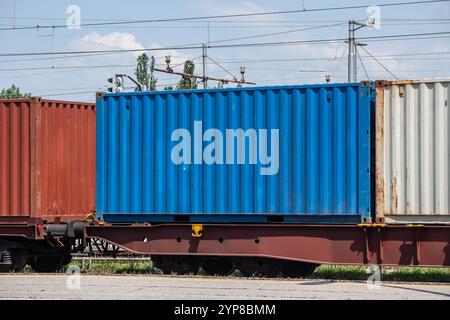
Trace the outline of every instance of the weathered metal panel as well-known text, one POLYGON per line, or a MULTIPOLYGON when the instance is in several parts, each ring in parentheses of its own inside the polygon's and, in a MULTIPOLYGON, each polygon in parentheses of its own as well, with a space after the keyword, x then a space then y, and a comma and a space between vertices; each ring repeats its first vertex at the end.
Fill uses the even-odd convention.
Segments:
POLYGON ((19 99, 15 100, 0 100, 0 195, 0 216, 13 216, 30 215, 30 109, 31 101, 27 99, 19 99))
POLYGON ((377 216, 389 218, 400 221, 447 222, 450 215, 449 202, 449 180, 450 146, 449 133, 450 114, 449 110, 450 84, 450 78, 441 80, 399 81, 381 81, 377 82, 376 143, 376 154, 377 158, 376 171, 377 196, 376 204, 377 216))
POLYGON ((80 220, 86 213, 95 209, 95 108, 93 104, 73 102, 45 100, 38 98, 25 99, 0 100, 0 162, 0 196, 0 216, 5 217, 19 216, 38 218, 50 221, 59 221, 80 220))
POLYGON ((281 221, 299 221, 354 222, 370 217, 370 114, 373 95, 370 83, 222 89, 109 94, 99 95, 97 101, 97 213, 107 221, 172 221, 180 215, 188 217, 186 221, 266 221, 267 215, 282 215, 281 221), (233 136, 240 130, 244 137, 241 146, 233 136))

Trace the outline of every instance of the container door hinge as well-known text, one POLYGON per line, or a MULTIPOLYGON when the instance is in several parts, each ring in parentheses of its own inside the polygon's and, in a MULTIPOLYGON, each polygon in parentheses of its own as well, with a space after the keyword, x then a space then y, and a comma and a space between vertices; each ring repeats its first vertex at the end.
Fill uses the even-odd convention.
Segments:
POLYGON ((192 237, 197 238, 198 238, 202 237, 204 229, 203 225, 201 224, 193 224, 192 227, 192 237))

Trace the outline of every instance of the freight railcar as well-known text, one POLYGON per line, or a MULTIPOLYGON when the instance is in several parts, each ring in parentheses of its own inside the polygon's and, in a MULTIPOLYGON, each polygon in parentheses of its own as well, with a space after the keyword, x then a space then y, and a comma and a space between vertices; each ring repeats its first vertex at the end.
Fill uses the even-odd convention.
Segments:
POLYGON ((84 230, 83 218, 95 209, 95 104, 67 101, 47 100, 36 97, 27 99, 0 99, 0 269, 20 271, 28 262, 35 271, 54 271, 70 261, 70 252, 76 238, 82 239, 84 230))
POLYGON ((433 81, 386 81, 337 84, 110 94, 98 94, 97 99, 97 214, 103 225, 87 227, 87 234, 110 241, 133 252, 152 254, 154 263, 165 272, 195 272, 200 265, 209 274, 229 274, 236 266, 245 274, 272 275, 280 271, 289 276, 309 275, 319 263, 409 265, 450 265, 449 244, 450 239, 449 216, 449 114, 448 110, 449 80, 433 81))
POLYGON ((383 81, 358 83, 156 92, 97 93, 96 112, 96 213, 84 222, 84 235, 89 239, 101 239, 134 253, 151 255, 155 265, 166 273, 195 273, 202 267, 207 273, 225 275, 237 268, 245 275, 273 276, 281 272, 287 276, 308 276, 320 263, 450 266, 449 187, 449 79, 414 81, 383 81))

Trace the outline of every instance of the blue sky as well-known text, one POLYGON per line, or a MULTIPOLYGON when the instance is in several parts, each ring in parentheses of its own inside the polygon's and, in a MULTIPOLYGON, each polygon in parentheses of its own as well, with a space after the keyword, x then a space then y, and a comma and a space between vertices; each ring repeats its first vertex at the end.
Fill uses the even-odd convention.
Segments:
MULTIPOLYGON (((348 19, 365 20, 368 15, 365 9, 311 12, 252 17, 154 23, 112 26, 82 27, 78 30, 58 29, 0 31, 1 53, 49 52, 66 51, 134 49, 174 46, 289 31, 288 33, 226 42, 222 43, 241 43, 340 38, 347 37, 348 19), (293 30, 315 28, 302 31, 293 30)), ((69 5, 78 5, 81 11, 81 23, 105 21, 151 19, 274 11, 357 5, 370 5, 368 1, 246 1, 193 0, 189 1, 120 1, 110 0, 82 1, 46 0, 34 1, 16 0, 14 13, 14 0, 0 0, 0 28, 42 25, 64 24, 69 16, 66 12, 69 5)), ((46 56, 47 60, 35 60, 43 57, 0 57, 0 88, 8 87, 14 83, 24 91, 34 95, 60 99, 94 101, 94 91, 105 90, 107 84, 106 79, 115 73, 133 74, 137 52, 110 55, 74 57, 63 59, 46 56), (73 67, 70 69, 57 69, 61 67, 73 67)), ((292 46, 217 48, 210 48, 207 54, 238 78, 240 65, 246 66, 248 81, 255 81, 259 85, 273 85, 315 83, 323 82, 326 74, 330 74, 333 82, 345 82, 347 78, 346 43, 307 44, 292 46)), ((367 41, 367 50, 376 57, 398 77, 404 79, 446 77, 450 76, 450 35, 432 39, 392 41, 367 41)), ((363 28, 356 33, 358 37, 450 31, 450 2, 381 8, 381 29, 363 28)), ((150 52, 157 58, 157 64, 164 64, 164 55, 169 54, 173 57, 174 64, 180 64, 187 58, 194 58, 197 64, 196 73, 201 73, 201 49, 150 52)), ((393 78, 377 63, 368 57, 364 50, 360 52, 370 79, 389 79, 393 78)), ((175 84, 178 80, 177 76, 157 73, 158 85, 175 84)), ((212 76, 230 78, 227 73, 210 61, 207 72, 212 76)), ((367 78, 360 63, 357 77, 362 80, 367 78)), ((392 3, 400 0, 380 0, 372 3, 392 3)))

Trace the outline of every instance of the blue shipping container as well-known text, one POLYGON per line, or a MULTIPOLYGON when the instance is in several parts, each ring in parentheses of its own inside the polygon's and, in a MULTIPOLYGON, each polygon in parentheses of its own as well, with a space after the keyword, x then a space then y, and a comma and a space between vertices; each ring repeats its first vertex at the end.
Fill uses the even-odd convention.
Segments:
POLYGON ((355 223, 371 217, 370 148, 371 111, 374 97, 372 83, 362 83, 245 88, 97 94, 97 214, 106 222, 270 222, 355 223))

